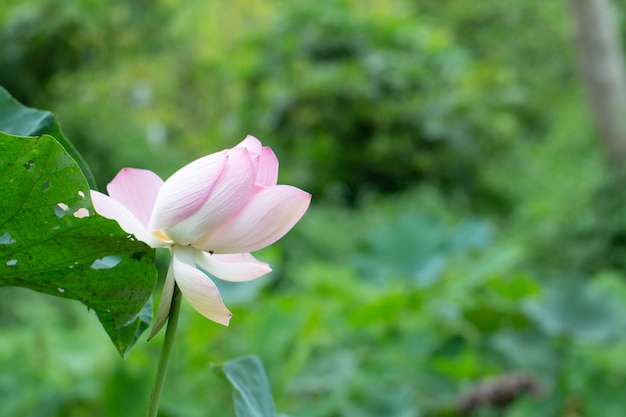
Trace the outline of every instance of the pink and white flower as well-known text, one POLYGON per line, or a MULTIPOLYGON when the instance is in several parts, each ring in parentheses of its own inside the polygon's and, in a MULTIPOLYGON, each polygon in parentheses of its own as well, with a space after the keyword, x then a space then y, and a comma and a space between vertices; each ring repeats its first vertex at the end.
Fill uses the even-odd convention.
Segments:
POLYGON ((225 306, 217 288, 210 278, 196 267, 197 264, 216 277, 224 280, 239 282, 256 279, 271 271, 269 265, 255 259, 250 253, 270 245, 285 235, 298 221, 308 209, 311 195, 295 187, 277 184, 278 160, 271 149, 252 136, 248 136, 235 147, 203 157, 183 167, 164 182, 152 171, 128 168, 122 169, 107 187, 108 195, 91 190, 93 206, 100 215, 117 221, 122 229, 155 248, 169 247, 172 257, 151 337, 160 329, 167 319, 176 282, 183 295, 197 311, 209 319, 227 326, 232 314, 225 306))

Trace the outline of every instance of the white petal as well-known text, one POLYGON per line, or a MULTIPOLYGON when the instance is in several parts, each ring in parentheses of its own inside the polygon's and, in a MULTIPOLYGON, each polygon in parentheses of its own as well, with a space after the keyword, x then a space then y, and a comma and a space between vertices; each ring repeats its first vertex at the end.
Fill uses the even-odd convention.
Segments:
POLYGON ((184 297, 200 314, 213 321, 228 326, 232 314, 224 305, 218 290, 215 285, 208 276, 195 267, 195 249, 177 245, 173 247, 173 254, 172 263, 176 281, 184 297))
POLYGON ((192 214, 174 226, 163 231, 174 241, 182 245, 190 244, 207 235, 238 213, 251 197, 254 187, 255 174, 248 149, 243 148, 227 150, 227 162, 214 185, 206 201, 192 214))
POLYGON ((173 270, 173 262, 171 262, 169 266, 167 276, 164 285, 156 317, 150 334, 147 340, 151 340, 156 335, 166 322, 169 316, 175 285, 175 280, 173 270))
POLYGON ((282 237, 293 227, 306 211, 310 203, 311 195, 295 187, 284 185, 278 185, 262 189, 256 193, 247 205, 230 221, 219 228, 207 238, 193 245, 205 251, 218 254, 241 253, 252 252, 270 245, 282 237))
POLYGON ((170 246, 172 242, 159 239, 150 233, 138 219, 124 206, 119 202, 108 196, 97 191, 91 190, 91 197, 92 203, 97 213, 104 217, 117 221, 121 228, 126 232, 135 235, 136 238, 144 242, 153 248, 170 246))
POLYGON ((196 251, 196 262, 209 273, 220 279, 235 282, 242 282, 254 280, 272 271, 268 264, 257 260, 249 253, 220 255, 214 254, 213 255, 200 251, 196 251))
POLYGON ((226 164, 227 158, 226 153, 222 151, 204 157, 194 161, 174 173, 162 186, 156 199, 149 227, 150 231, 164 230, 173 226, 184 220, 200 209, 210 196, 217 181, 226 164))

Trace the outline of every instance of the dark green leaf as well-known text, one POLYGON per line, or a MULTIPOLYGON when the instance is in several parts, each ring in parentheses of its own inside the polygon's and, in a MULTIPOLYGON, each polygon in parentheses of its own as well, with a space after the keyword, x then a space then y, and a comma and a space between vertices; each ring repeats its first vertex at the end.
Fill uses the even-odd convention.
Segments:
POLYGON ((91 188, 97 189, 95 180, 88 166, 69 140, 64 136, 58 123, 53 114, 49 112, 26 107, 13 98, 8 91, 0 86, 0 132, 3 132, 19 136, 39 136, 45 134, 53 136, 63 147, 70 156, 74 159, 81 169, 91 188))
POLYGON ((223 372, 233 387, 233 393, 237 417, 276 417, 276 412, 269 385, 261 360, 256 356, 247 356, 226 362, 223 366, 223 372))
POLYGON ((92 206, 89 187, 79 167, 54 138, 47 135, 36 137, 19 137, 0 133, 0 258, 0 286, 18 286, 66 298, 78 300, 97 313, 100 321, 119 351, 125 354, 135 341, 138 333, 147 327, 145 317, 141 317, 144 307, 149 300, 156 281, 156 270, 154 266, 154 250, 121 230, 117 223, 97 215, 92 206))

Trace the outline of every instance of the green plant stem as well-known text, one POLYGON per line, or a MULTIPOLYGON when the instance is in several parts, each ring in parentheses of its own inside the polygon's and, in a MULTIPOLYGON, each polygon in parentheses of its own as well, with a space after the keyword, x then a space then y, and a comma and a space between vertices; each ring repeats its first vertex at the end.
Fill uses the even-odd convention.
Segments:
POLYGON ((181 293, 177 285, 175 285, 166 330, 161 353, 159 360, 156 379, 151 393, 148 410, 148 417, 156 417, 158 412, 158 408, 162 390, 168 365, 172 347, 174 341, 180 309, 181 301, 181 293))

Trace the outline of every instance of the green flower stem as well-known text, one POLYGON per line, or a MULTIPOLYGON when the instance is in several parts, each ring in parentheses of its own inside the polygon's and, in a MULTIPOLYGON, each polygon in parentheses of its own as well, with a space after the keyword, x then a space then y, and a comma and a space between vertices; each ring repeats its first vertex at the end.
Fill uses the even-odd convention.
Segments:
POLYGON ((175 285, 167 324, 166 331, 158 366, 156 378, 151 394, 148 411, 148 417, 156 417, 158 412, 158 407, 169 361, 170 355, 176 332, 181 302, 181 293, 177 285, 175 285))

